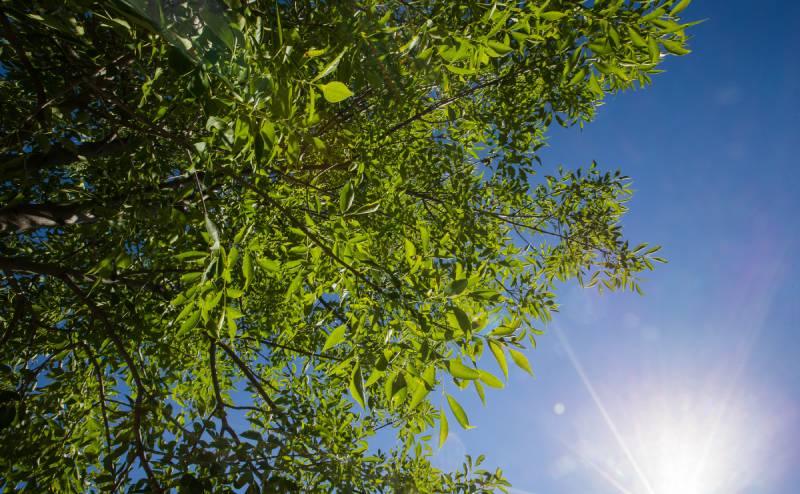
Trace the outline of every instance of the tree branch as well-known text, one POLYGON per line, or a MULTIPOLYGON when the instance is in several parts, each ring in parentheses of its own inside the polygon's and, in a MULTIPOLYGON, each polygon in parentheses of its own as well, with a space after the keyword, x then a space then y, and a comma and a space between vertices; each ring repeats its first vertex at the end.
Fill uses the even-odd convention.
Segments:
POLYGON ((284 418, 286 417, 277 405, 269 396, 264 389, 256 376, 246 363, 245 364, 232 348, 220 340, 216 340, 208 333, 207 337, 218 344, 239 368, 242 371, 264 401, 269 405, 272 412, 275 413, 284 418))
POLYGON ((77 286, 67 273, 58 276, 83 302, 90 310, 93 316, 99 318, 104 324, 105 332, 125 362, 137 389, 133 410, 133 422, 132 427, 137 455, 139 457, 141 466, 145 472, 152 491, 158 493, 164 492, 157 480, 145 453, 141 434, 142 410, 142 396, 148 394, 135 363, 117 334, 111 330, 109 322, 104 312, 90 299, 85 295, 78 285, 77 286))
POLYGON ((67 165, 76 161, 81 157, 91 158, 111 155, 124 150, 135 141, 131 138, 119 139, 113 135, 100 141, 86 142, 73 146, 55 145, 45 152, 21 153, 4 155, 0 161, 0 177, 3 181, 8 180, 24 174, 33 174, 43 169, 67 165))

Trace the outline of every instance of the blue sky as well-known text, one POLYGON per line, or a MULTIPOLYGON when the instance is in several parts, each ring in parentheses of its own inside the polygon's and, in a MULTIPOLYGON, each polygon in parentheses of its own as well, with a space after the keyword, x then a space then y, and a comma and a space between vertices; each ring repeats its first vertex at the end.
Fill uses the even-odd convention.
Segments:
POLYGON ((599 294, 568 285, 560 290, 562 309, 530 355, 537 378, 515 371, 506 390, 490 390, 485 408, 469 392, 461 395, 476 429, 465 432, 451 426, 451 437, 435 459, 441 467, 456 467, 464 453, 487 455, 487 464, 502 466, 518 492, 540 494, 613 493, 648 494, 787 493, 800 486, 800 384, 800 263, 794 259, 800 249, 800 173, 793 153, 800 140, 800 4, 788 1, 696 0, 685 13, 687 18, 708 20, 693 29, 692 55, 666 62, 667 73, 658 76, 653 87, 608 99, 595 122, 583 129, 554 130, 543 158, 546 165, 581 166, 596 160, 603 168, 620 169, 633 178, 636 192, 624 223, 629 239, 661 244, 669 263, 646 277, 644 298, 633 294, 599 294))

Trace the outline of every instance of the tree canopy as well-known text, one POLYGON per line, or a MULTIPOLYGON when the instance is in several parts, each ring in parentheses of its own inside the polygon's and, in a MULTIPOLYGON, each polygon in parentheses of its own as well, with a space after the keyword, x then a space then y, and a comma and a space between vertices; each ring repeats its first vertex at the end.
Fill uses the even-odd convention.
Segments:
POLYGON ((589 162, 568 170, 539 162, 549 125, 581 126, 592 120, 605 95, 648 84, 665 56, 686 54, 686 25, 677 18, 689 0, 384 1, 138 0, 1 0, 0 5, 0 292, 0 490, 11 492, 491 492, 509 485, 500 472, 470 457, 458 472, 440 472, 429 459, 453 426, 471 427, 461 394, 502 387, 513 367, 532 373, 526 353, 556 308, 555 285, 574 278, 582 285, 637 290, 637 275, 659 261, 653 246, 628 244, 619 225, 631 192, 629 178, 589 162), (367 441, 382 429, 396 435, 396 448, 380 451, 367 441))

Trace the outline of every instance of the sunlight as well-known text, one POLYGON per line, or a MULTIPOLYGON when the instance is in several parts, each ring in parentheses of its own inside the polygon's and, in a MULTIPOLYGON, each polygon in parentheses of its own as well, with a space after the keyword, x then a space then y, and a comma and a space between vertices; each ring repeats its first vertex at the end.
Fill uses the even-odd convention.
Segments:
POLYGON ((582 416, 575 418, 576 440, 565 441, 571 451, 613 492, 625 494, 637 493, 656 494, 717 494, 741 492, 753 480, 752 471, 763 471, 763 456, 769 431, 754 402, 737 395, 732 381, 721 383, 712 378, 681 381, 679 377, 639 376, 639 385, 616 391, 611 399, 605 399, 595 387, 563 334, 557 330, 565 350, 594 404, 594 410, 585 410, 582 416))
MULTIPOLYGON (((706 400, 699 400, 695 398, 684 407, 670 409, 663 406, 666 400, 660 399, 655 406, 640 406, 629 431, 624 434, 633 436, 632 447, 655 494, 711 494, 729 492, 733 478, 737 477, 736 470, 744 458, 736 456, 745 453, 741 446, 744 438, 737 438, 737 430, 744 431, 737 423, 738 419, 730 408, 717 412, 703 408, 714 405, 706 400)), ((677 397, 673 397, 672 402, 680 401, 677 397)))

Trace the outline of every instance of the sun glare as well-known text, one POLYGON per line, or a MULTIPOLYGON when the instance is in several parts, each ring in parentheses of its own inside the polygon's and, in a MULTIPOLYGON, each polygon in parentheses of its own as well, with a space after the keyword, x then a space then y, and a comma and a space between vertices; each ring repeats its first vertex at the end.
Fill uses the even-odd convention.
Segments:
POLYGON ((632 410, 633 416, 629 426, 622 433, 637 460, 651 494, 714 494, 731 491, 739 474, 736 469, 743 467, 750 448, 746 447, 747 438, 742 436, 746 428, 740 422, 739 411, 721 396, 716 399, 674 395, 670 397, 660 397, 650 403, 636 405, 639 410, 632 410))
POLYGON ((725 382, 712 378, 702 379, 699 371, 690 379, 682 380, 678 377, 640 376, 613 392, 604 386, 601 390, 596 389, 567 342, 563 340, 564 346, 594 404, 572 418, 575 436, 564 441, 574 456, 588 466, 598 480, 613 492, 625 494, 727 494, 743 492, 757 480, 753 472, 763 475, 767 467, 765 454, 771 431, 754 398, 745 399, 732 379, 725 382))

